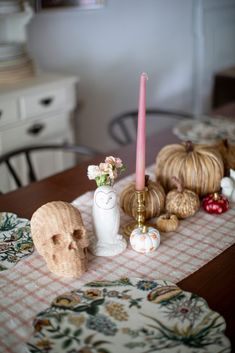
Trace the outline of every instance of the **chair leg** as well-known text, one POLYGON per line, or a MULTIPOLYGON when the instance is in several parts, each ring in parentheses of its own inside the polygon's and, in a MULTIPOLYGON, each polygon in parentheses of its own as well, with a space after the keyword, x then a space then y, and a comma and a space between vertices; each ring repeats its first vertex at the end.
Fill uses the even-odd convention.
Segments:
POLYGON ((14 169, 8 160, 6 160, 6 164, 17 186, 18 187, 22 187, 22 184, 14 169))
POLYGON ((36 176, 34 170, 33 165, 31 161, 31 159, 29 153, 30 152, 27 152, 25 153, 28 166, 29 179, 31 183, 32 182, 36 181, 36 176))

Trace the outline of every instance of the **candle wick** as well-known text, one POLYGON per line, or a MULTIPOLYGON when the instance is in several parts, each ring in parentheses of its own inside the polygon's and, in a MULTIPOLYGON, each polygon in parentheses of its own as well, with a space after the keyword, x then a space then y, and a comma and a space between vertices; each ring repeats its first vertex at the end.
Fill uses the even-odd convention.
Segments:
POLYGON ((143 78, 144 76, 148 81, 148 76, 144 71, 142 74, 143 78))

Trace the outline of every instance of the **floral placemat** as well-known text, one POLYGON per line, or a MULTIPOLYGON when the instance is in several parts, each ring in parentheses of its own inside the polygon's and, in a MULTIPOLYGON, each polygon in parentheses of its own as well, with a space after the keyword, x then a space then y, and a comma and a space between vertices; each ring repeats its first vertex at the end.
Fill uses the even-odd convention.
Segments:
POLYGON ((211 117, 205 116, 199 119, 189 119, 180 121, 173 129, 173 133, 183 141, 190 140, 195 143, 214 143, 220 140, 227 139, 231 143, 235 143, 235 122, 231 120, 226 118, 211 117))
POLYGON ((229 339, 224 335, 225 321, 220 315, 209 308, 205 300, 191 293, 183 291, 172 282, 161 280, 146 280, 134 278, 123 278, 115 281, 96 281, 88 283, 81 288, 56 297, 52 302, 51 306, 37 315, 34 321, 34 334, 27 344, 30 352, 35 353, 49 352, 54 353, 121 353, 133 352, 138 353, 163 352, 172 353, 219 352, 228 353, 231 349, 229 339))
POLYGON ((6 212, 2 212, 0 215, 0 271, 6 270, 12 267, 21 259, 27 256, 33 252, 33 242, 31 237, 30 228, 30 222, 26 219, 20 218, 15 214, 6 212))

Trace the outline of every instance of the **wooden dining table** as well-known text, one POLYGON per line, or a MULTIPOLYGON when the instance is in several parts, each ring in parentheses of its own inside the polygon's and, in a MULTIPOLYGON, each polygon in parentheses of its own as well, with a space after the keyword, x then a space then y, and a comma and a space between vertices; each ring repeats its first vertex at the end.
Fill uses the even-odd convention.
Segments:
MULTIPOLYGON (((88 180, 87 173, 87 165, 100 163, 104 156, 100 155, 93 159, 85 161, 70 169, 19 189, 0 196, 0 211, 15 212, 18 216, 30 219, 34 211, 42 205, 50 201, 59 200, 70 202, 87 191, 96 189, 94 181, 88 180)), ((178 285, 184 290, 192 292, 204 298, 208 303, 212 310, 219 312, 225 319, 227 326, 225 333, 231 341, 233 347, 235 347, 235 277, 235 246, 232 245, 211 261, 189 276, 180 281, 178 285)), ((154 163, 157 154, 162 147, 170 143, 179 142, 178 138, 168 129, 159 134, 155 134, 147 138, 147 144, 146 149, 147 153, 146 158, 147 165, 154 163)), ((122 177, 127 176, 135 171, 135 144, 133 144, 107 152, 104 155, 114 155, 120 157, 128 168, 122 177)), ((235 228, 231 231, 235 232, 235 228)))

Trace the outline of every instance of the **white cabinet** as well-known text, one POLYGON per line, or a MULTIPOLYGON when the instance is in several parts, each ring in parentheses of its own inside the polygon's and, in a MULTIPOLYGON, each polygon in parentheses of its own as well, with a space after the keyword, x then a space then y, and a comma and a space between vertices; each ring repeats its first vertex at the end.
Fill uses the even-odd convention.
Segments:
MULTIPOLYGON (((7 152, 13 149, 29 145, 58 142, 74 142, 73 119, 73 112, 76 107, 77 101, 77 85, 78 81, 77 77, 52 74, 43 74, 34 78, 23 81, 15 85, 3 86, 0 87, 0 154, 7 152)), ((47 156, 43 163, 38 156, 40 167, 36 169, 38 177, 41 178, 57 172, 71 165, 72 161, 69 157, 63 158, 60 152, 51 152, 47 156)), ((15 188, 14 182, 10 179, 3 166, 0 166, 0 190, 6 192, 15 188)), ((17 167, 23 176, 25 173, 25 167, 23 161, 17 163, 17 167)))

